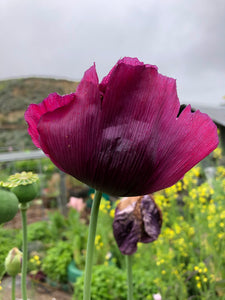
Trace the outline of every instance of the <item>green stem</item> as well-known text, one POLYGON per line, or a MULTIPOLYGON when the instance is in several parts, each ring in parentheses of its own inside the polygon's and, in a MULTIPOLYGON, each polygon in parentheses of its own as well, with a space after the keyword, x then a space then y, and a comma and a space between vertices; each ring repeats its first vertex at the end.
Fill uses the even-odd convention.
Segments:
POLYGON ((86 257, 85 270, 84 287, 83 300, 90 300, 91 294, 91 284, 92 270, 93 260, 94 246, 96 231, 99 208, 99 207, 102 195, 102 192, 96 191, 95 190, 95 195, 92 207, 89 228, 86 257))
POLYGON ((127 280, 128 290, 127 299, 129 300, 133 300, 133 287, 132 270, 132 256, 130 255, 126 255, 126 262, 127 276, 127 280))
POLYGON ((26 203, 21 203, 20 206, 21 213, 22 219, 23 238, 23 245, 22 249, 23 253, 22 266, 22 275, 21 280, 22 298, 23 300, 27 300, 26 280, 27 274, 27 251, 27 217, 26 212, 28 208, 28 204, 26 203))
POLYGON ((12 276, 12 292, 11 299, 13 300, 17 299, 15 297, 15 290, 16 280, 16 276, 12 276))

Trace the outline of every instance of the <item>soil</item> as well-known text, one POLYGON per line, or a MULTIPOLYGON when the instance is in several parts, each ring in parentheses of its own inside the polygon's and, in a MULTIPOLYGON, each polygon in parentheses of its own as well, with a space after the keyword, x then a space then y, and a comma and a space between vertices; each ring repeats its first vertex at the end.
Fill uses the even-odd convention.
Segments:
MULTIPOLYGON (((72 298, 72 294, 67 292, 62 291, 54 288, 44 283, 35 283, 29 279, 29 276, 27 279, 27 296, 29 300, 71 300, 72 298)), ((9 277, 5 277, 2 281, 1 286, 2 284, 2 290, 0 294, 0 299, 3 300, 7 300, 11 299, 11 278, 9 277)), ((22 300, 21 293, 21 286, 20 284, 21 280, 20 276, 16 276, 16 300, 22 300)))

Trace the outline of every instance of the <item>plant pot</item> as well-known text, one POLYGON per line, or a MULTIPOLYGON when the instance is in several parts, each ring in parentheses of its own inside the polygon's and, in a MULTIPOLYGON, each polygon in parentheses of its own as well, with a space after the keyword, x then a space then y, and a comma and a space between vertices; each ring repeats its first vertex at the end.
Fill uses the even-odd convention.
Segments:
POLYGON ((73 259, 69 265, 68 264, 67 271, 68 281, 71 283, 75 283, 78 277, 79 278, 82 274, 83 272, 76 267, 74 260, 73 259))

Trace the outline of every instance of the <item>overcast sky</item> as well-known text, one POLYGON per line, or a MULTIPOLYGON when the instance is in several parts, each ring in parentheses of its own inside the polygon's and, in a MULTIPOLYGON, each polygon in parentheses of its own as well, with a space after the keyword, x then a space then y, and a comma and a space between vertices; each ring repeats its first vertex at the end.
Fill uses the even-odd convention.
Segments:
POLYGON ((95 62, 100 80, 120 58, 126 56, 137 57, 145 63, 157 65, 160 73, 177 79, 178 95, 182 103, 198 103, 212 105, 217 105, 223 102, 222 98, 225 94, 225 0, 84 0, 0 0, 0 80, 17 77, 42 76, 80 80, 85 70, 95 62))

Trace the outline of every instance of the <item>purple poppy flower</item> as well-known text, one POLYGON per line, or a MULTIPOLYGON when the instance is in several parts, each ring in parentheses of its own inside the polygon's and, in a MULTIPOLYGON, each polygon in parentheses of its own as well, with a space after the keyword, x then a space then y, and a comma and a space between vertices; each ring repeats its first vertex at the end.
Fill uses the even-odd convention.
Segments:
POLYGON ((31 104, 24 115, 29 126, 28 130, 35 145, 43 150, 46 154, 60 169, 99 191, 118 196, 131 196, 148 194, 175 184, 190 169, 218 146, 217 128, 208 116, 197 111, 193 114, 189 105, 178 115, 180 106, 177 94, 175 80, 159 74, 156 66, 146 65, 135 58, 122 58, 99 85, 95 65, 86 71, 75 93, 69 95, 61 96, 55 93, 50 95, 39 104, 31 104))
POLYGON ((116 209, 113 227, 114 236, 121 252, 126 255, 130 255, 136 252, 138 242, 149 243, 155 241, 160 233, 162 224, 162 216, 160 210, 155 203, 151 195, 144 195, 146 196, 132 197, 128 197, 121 200, 118 205, 116 209))

